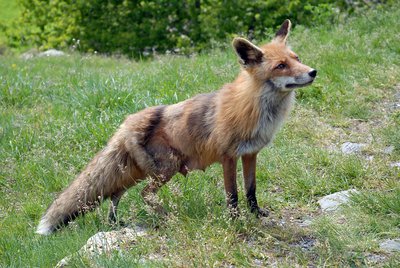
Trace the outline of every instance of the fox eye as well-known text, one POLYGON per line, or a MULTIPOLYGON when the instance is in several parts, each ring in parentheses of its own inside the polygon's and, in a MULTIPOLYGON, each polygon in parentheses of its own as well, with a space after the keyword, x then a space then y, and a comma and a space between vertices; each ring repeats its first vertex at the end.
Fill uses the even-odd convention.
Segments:
POLYGON ((299 57, 297 56, 296 55, 296 60, 301 63, 301 61, 299 57))
POLYGON ((277 64, 276 69, 285 69, 287 65, 282 63, 278 65, 277 64))

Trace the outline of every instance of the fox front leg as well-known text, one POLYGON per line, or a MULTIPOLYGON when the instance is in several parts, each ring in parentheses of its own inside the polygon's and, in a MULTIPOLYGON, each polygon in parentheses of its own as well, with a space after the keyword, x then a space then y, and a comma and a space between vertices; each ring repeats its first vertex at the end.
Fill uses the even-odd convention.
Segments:
POLYGON ((232 157, 224 156, 222 163, 223 168, 224 182, 224 183, 226 194, 227 205, 233 218, 238 216, 238 193, 237 188, 236 175, 237 159, 232 157))
POLYGON ((248 205, 250 208, 251 212, 256 213, 257 216, 267 217, 269 215, 269 211, 265 209, 261 209, 258 205, 256 197, 256 158, 257 154, 252 154, 248 155, 243 155, 242 158, 243 172, 244 182, 246 194, 248 205))

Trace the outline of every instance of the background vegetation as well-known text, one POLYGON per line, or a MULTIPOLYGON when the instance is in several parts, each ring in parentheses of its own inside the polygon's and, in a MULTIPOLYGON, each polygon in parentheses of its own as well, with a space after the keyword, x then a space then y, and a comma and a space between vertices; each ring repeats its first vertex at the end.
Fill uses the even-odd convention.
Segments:
MULTIPOLYGON (((239 34, 260 40, 270 33, 287 18, 291 18, 295 25, 311 26, 323 22, 327 24, 336 21, 340 12, 349 14, 357 8, 369 8, 375 1, 339 1, 299 0, 295 1, 269 0, 235 0, 231 1, 211 0, 204 1, 198 0, 159 0, 141 1, 119 0, 20 0, 21 15, 5 30, 8 36, 7 44, 12 47, 36 47, 42 49, 54 48, 61 49, 73 48, 83 52, 96 52, 110 54, 123 54, 137 57, 166 51, 186 54, 200 51, 206 48, 214 47, 235 35, 239 34)), ((377 2, 395 2, 389 0, 377 2)))
MULTIPOLYGON (((385 253, 378 246, 383 239, 400 237, 400 168, 390 166, 400 160, 400 52, 399 3, 349 16, 332 24, 318 23, 311 27, 297 26, 290 37, 290 44, 306 64, 318 69, 318 78, 314 84, 297 92, 297 103, 289 119, 271 147, 262 151, 259 157, 257 175, 259 204, 271 209, 271 217, 263 221, 255 218, 247 212, 244 194, 240 191, 241 218, 232 222, 226 212, 221 166, 215 165, 203 172, 193 172, 187 178, 177 176, 161 190, 159 196, 169 213, 168 217, 161 218, 148 212, 139 194, 144 185, 133 188, 121 201, 121 218, 126 222, 147 227, 152 239, 143 238, 122 253, 116 252, 89 260, 83 256, 74 256, 71 267, 95 266, 100 267, 186 267, 250 267, 265 266, 292 267, 297 266, 360 267, 366 266, 399 267, 400 253, 385 253), (316 201, 324 195, 352 188, 360 190, 341 214, 321 215, 316 201), (367 143, 361 154, 343 155, 340 150, 341 144, 348 141, 367 143), (308 227, 299 227, 298 222, 313 221, 308 227), (162 259, 148 259, 153 253, 162 259), (393 152, 387 153, 387 146, 393 146, 393 152), (311 247, 303 247, 309 242, 313 243, 311 247)), ((186 57, 165 55, 146 61, 133 61, 126 58, 74 53, 61 57, 37 57, 27 60, 11 55, 0 57, 0 267, 49 267, 80 248, 92 234, 117 228, 107 225, 107 203, 49 238, 33 234, 42 214, 55 197, 105 144, 126 115, 151 105, 175 103, 199 93, 216 90, 236 76, 240 67, 228 41, 222 48, 186 57)), ((263 41, 268 41, 271 35, 267 34, 263 41)))

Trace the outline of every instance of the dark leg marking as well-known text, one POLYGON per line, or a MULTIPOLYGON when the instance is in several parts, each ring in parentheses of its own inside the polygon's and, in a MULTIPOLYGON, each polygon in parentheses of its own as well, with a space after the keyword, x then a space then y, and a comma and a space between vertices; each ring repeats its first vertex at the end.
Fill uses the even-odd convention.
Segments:
POLYGON ((255 174, 256 170, 256 154, 252 154, 250 155, 243 155, 242 158, 243 171, 244 181, 245 188, 248 205, 252 213, 256 213, 258 217, 259 216, 267 217, 269 214, 268 210, 259 208, 256 196, 256 178, 255 174))

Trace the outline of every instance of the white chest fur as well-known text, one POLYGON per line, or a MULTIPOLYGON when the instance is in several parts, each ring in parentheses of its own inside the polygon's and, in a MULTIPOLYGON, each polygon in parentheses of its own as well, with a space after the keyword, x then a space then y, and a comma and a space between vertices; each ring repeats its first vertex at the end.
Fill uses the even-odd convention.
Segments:
POLYGON ((275 91, 271 89, 267 88, 260 97, 260 106, 261 110, 258 124, 254 129, 250 139, 246 140, 240 142, 237 148, 237 155, 239 156, 258 152, 272 141, 276 133, 280 128, 283 122, 289 113, 294 101, 294 91, 284 93, 275 91))

